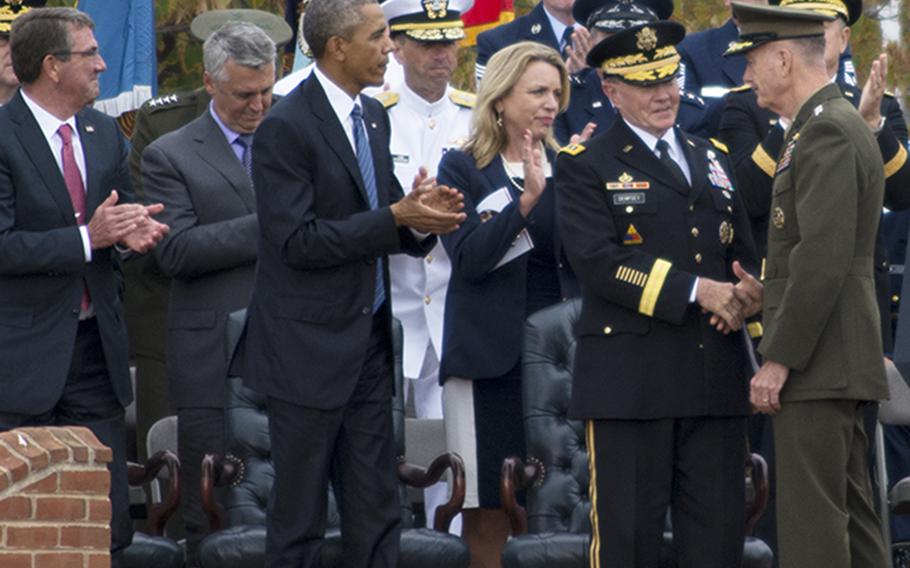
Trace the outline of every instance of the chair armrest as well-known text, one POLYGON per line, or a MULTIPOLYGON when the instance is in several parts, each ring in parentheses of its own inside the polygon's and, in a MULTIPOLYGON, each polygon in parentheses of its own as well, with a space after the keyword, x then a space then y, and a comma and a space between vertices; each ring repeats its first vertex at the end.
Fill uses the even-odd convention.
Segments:
POLYGON ((223 529, 225 524, 223 508, 217 502, 213 492, 216 487, 221 487, 238 483, 243 478, 244 464, 240 459, 230 454, 222 456, 215 454, 206 454, 202 461, 201 494, 202 507, 208 518, 210 532, 215 532, 223 529))
POLYGON ((161 450, 152 455, 144 465, 130 462, 127 467, 129 484, 135 486, 148 484, 156 478, 162 468, 166 468, 168 472, 168 485, 165 498, 161 503, 152 504, 148 510, 148 532, 154 536, 163 536, 166 523, 178 507, 180 499, 180 478, 179 473, 180 465, 179 460, 175 454, 168 450, 161 450))
POLYGON ((401 482, 412 487, 423 489, 438 482, 447 470, 452 471, 452 489, 450 499, 444 504, 437 507, 433 523, 434 530, 447 533, 452 520, 462 511, 466 492, 465 469, 462 458, 454 453, 448 452, 437 456, 427 468, 420 467, 400 460, 398 466, 398 477, 401 482))
POLYGON ((757 522, 764 513, 768 502, 769 496, 768 467, 766 462, 761 455, 752 452, 747 459, 747 467, 750 471, 754 493, 751 503, 747 503, 745 530, 745 536, 751 536, 757 522))
POLYGON ((905 477, 893 485, 888 496, 890 512, 895 515, 905 515, 910 514, 910 477, 905 477))
POLYGON ((503 507, 509 519, 512 537, 527 534, 528 530, 527 513, 525 508, 518 503, 516 496, 517 491, 525 489, 542 481, 543 477, 543 467, 539 462, 535 461, 525 464, 520 458, 512 456, 506 458, 503 462, 501 477, 500 495, 503 507))

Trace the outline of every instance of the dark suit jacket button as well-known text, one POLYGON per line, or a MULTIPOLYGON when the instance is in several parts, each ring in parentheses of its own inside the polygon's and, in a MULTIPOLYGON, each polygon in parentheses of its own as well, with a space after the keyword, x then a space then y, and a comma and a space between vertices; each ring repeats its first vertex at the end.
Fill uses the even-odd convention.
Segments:
POLYGON ((371 313, 371 308, 369 307, 363 307, 361 311, 363 315, 370 315, 371 313))
POLYGON ((365 263, 369 265, 373 265, 375 263, 375 259, 371 257, 365 259, 365 263))
POLYGON ((72 310, 71 313, 76 316, 79 316, 80 312, 80 309, 78 308, 76 308, 72 310))

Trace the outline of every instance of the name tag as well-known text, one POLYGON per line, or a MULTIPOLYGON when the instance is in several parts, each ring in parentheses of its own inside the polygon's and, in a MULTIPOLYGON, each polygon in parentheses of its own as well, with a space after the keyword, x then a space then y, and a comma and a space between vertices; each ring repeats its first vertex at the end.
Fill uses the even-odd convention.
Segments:
POLYGON ((410 158, 408 155, 396 154, 392 154, 392 158, 394 163, 401 164, 407 164, 410 162, 410 158))
POLYGON ((646 197, 644 193, 624 193, 620 194, 613 194, 613 205, 641 205, 646 203, 646 197))

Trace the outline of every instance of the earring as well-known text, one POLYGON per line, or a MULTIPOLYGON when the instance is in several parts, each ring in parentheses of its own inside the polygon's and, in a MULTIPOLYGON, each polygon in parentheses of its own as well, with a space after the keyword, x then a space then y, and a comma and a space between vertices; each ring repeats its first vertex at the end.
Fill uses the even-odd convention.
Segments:
POLYGON ((500 127, 504 126, 503 125, 502 118, 502 114, 501 112, 497 112, 496 124, 500 127))

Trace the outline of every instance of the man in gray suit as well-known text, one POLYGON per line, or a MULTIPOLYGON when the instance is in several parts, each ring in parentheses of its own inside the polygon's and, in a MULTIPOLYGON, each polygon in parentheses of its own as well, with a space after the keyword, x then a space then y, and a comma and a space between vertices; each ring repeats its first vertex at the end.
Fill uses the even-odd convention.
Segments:
POLYGON ((162 270, 172 278, 167 353, 171 398, 178 410, 178 449, 182 467, 182 488, 189 566, 195 566, 197 545, 206 532, 206 518, 200 503, 200 464, 205 452, 223 452, 223 426, 227 353, 223 334, 227 313, 246 307, 253 283, 258 231, 254 194, 249 172, 252 136, 270 106, 275 73, 276 44, 257 26, 243 22, 231 22, 218 29, 204 43, 204 84, 212 99, 207 111, 188 125, 153 142, 143 153, 141 168, 146 199, 167 204, 161 221, 173 226, 170 235, 155 253, 162 270))

